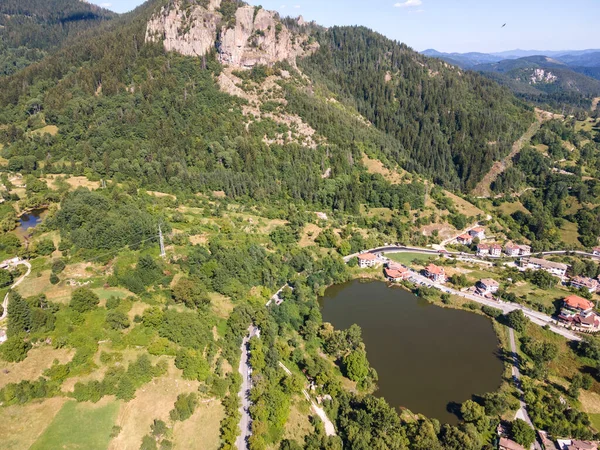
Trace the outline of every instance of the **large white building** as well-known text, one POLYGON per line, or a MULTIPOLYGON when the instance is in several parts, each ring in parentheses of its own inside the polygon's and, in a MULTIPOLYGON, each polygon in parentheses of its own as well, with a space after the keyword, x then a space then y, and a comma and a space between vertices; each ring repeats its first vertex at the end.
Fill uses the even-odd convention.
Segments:
POLYGON ((564 278, 568 269, 568 265, 561 263, 550 261, 544 259, 529 257, 521 258, 520 263, 521 267, 525 269, 540 270, 545 270, 551 274, 559 277, 564 278))

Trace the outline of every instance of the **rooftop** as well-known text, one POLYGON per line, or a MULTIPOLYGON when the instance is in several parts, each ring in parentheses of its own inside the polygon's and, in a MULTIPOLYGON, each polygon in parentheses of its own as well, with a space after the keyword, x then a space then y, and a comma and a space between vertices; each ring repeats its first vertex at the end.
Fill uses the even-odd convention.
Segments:
POLYGON ((377 256, 371 253, 364 253, 359 255, 358 254, 358 259, 361 260, 369 261, 376 260, 377 258, 377 256))
POLYGON ((577 309, 586 310, 591 309, 595 306, 592 302, 576 295, 570 295, 564 299, 564 303, 569 307, 577 309))
POLYGON ((509 450, 525 450, 524 447, 513 441, 504 437, 501 437, 500 440, 499 444, 500 448, 503 448, 509 450))
POLYGON ((443 275, 445 272, 444 268, 438 266, 434 264, 429 264, 425 269, 428 273, 433 274, 439 275, 443 275))
POLYGON ((483 279, 479 281, 486 286, 499 286, 499 284, 496 280, 488 278, 489 279, 483 279))
POLYGON ((539 265, 542 267, 552 268, 557 269, 566 270, 568 269, 568 265, 561 263, 550 261, 543 259, 530 257, 527 261, 530 263, 539 265))

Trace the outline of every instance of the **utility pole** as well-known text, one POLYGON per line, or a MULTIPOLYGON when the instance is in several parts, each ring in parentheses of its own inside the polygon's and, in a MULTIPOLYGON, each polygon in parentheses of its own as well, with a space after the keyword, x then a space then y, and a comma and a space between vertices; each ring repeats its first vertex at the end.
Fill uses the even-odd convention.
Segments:
POLYGON ((160 223, 159 225, 159 234, 160 252, 160 256, 163 258, 167 257, 166 256, 165 248, 164 243, 164 239, 160 223))

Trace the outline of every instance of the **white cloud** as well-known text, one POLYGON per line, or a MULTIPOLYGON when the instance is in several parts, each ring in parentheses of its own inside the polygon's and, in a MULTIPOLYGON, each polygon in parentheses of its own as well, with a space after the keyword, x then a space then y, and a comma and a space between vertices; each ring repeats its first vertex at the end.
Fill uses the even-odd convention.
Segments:
POLYGON ((100 6, 104 8, 110 8, 112 5, 112 3, 101 3, 100 6))
POLYGON ((422 5, 422 0, 407 0, 404 2, 399 2, 395 4, 394 3, 394 7, 401 8, 412 7, 416 7, 422 5))

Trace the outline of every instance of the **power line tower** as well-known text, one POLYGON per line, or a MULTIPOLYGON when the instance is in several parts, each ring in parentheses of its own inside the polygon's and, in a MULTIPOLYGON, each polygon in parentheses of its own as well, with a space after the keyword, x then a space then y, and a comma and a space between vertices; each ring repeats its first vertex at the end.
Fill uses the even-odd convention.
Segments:
POLYGON ((166 257, 166 253, 164 243, 164 237, 162 231, 160 223, 159 225, 159 235, 160 251, 160 255, 163 259, 164 258, 166 257))

